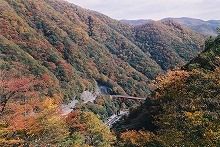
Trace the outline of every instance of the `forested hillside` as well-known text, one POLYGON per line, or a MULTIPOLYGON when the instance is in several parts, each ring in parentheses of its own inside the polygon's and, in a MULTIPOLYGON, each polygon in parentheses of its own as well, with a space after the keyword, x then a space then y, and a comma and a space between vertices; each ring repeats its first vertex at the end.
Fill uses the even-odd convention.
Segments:
MULTIPOLYGON (((148 83, 164 70, 182 64, 196 55, 202 49, 203 41, 203 37, 190 30, 182 32, 176 27, 176 31, 168 32, 172 34, 166 34, 162 24, 157 25, 140 31, 138 27, 135 32, 133 27, 112 19, 99 13, 83 9, 75 5, 64 2, 49 0, 30 1, 24 0, 20 1, 6 0, 1 0, 1 36, 2 56, 4 56, 4 64, 8 64, 13 68, 17 68, 17 64, 22 65, 22 69, 27 70, 29 74, 36 76, 42 79, 42 75, 45 74, 53 80, 57 82, 57 86, 65 90, 66 97, 70 98, 87 89, 94 91, 96 82, 107 85, 113 89, 114 93, 145 96, 149 92, 148 83), (172 35, 169 42, 164 45, 166 41, 167 35, 172 35), (174 46, 182 41, 181 47, 174 46), (154 55, 161 51, 161 57, 154 55), (149 33, 149 40, 146 38, 149 33), (21 56, 22 51, 25 55, 21 56), (177 36, 182 33, 182 36, 177 36)), ((165 25, 171 29, 175 29, 171 26, 165 25)))
POLYGON ((196 19, 192 18, 183 17, 181 18, 166 18, 162 20, 172 20, 177 22, 185 26, 203 34, 207 36, 211 36, 216 37, 218 34, 216 28, 219 27, 220 27, 220 20, 211 20, 205 21, 200 19, 196 19))
MULTIPOLYGON (((210 36, 215 37, 218 35, 216 28, 219 27, 220 27, 220 20, 211 20, 205 21, 200 19, 184 17, 178 18, 174 18, 170 17, 172 18, 165 18, 161 20, 159 20, 160 22, 167 21, 169 20, 174 21, 183 25, 204 35, 206 36, 210 36)), ((121 22, 124 22, 131 25, 142 25, 147 23, 150 21, 147 19, 142 19, 140 20, 121 20, 121 22)))
POLYGON ((206 47, 204 52, 203 52, 180 70, 177 69, 172 71, 168 71, 167 75, 156 78, 153 85, 154 85, 156 89, 141 106, 132 109, 129 116, 125 122, 121 122, 118 126, 121 131, 128 129, 136 129, 121 133, 121 146, 219 146, 220 141, 219 137, 220 129, 219 119, 220 80, 220 35, 215 39, 209 38, 206 42, 206 47))
MULTIPOLYGON (((157 22, 151 21, 149 24, 141 26, 131 26, 94 11, 87 10, 73 4, 60 0, 0 0, 0 119, 0 146, 111 146, 117 143, 116 138, 107 126, 102 122, 117 111, 119 107, 119 103, 113 100, 109 94, 114 94, 147 97, 154 87, 150 82, 158 76, 162 75, 168 70, 185 64, 203 50, 204 36, 181 25, 172 21, 157 22), (74 109, 70 114, 64 114, 62 105, 75 102, 79 102, 70 107, 70 111, 74 109), (108 89, 107 95, 103 95, 99 93, 100 87, 108 89), (87 101, 88 97, 94 98, 94 101, 87 101)), ((133 105, 133 101, 128 101, 125 107, 133 105)), ((211 45, 213 40, 211 38, 209 44, 211 45)), ((197 67, 197 64, 192 66, 197 67)))
POLYGON ((138 26, 135 27, 135 38, 137 46, 139 46, 144 52, 148 52, 151 54, 151 58, 155 60, 160 67, 164 70, 166 70, 174 68, 174 66, 178 66, 182 65, 194 57, 198 52, 197 48, 202 48, 203 44, 203 36, 173 21, 167 21, 161 22, 151 21, 146 24, 138 26))

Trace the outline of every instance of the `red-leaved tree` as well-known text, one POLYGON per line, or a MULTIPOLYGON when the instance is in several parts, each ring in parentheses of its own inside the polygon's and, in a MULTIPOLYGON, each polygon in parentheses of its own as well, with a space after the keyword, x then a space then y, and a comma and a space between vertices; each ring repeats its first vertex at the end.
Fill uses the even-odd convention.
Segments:
POLYGON ((17 99, 22 100, 22 98, 33 97, 35 94, 35 97, 38 93, 32 89, 36 86, 39 84, 36 79, 36 77, 32 76, 21 77, 14 75, 15 74, 11 72, 6 70, 2 70, 1 72, 0 79, 0 115, 2 115, 3 111, 4 111, 7 104, 10 99, 17 99))

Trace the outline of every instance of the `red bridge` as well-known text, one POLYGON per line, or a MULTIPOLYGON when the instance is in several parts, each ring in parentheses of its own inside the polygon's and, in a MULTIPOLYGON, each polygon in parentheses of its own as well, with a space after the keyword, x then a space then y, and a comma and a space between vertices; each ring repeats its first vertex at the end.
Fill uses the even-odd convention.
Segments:
POLYGON ((127 99, 135 100, 140 101, 145 101, 146 99, 147 98, 134 97, 130 96, 116 95, 110 95, 114 98, 116 98, 124 100, 127 99))

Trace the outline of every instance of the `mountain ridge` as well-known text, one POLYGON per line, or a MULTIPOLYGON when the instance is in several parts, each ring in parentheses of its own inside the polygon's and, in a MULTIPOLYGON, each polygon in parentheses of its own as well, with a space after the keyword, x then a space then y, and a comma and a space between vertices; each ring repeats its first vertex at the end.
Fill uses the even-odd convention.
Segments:
MULTIPOLYGON (((164 18, 158 21, 173 20, 185 26, 202 34, 206 36, 211 36, 216 37, 218 33, 217 32, 216 28, 220 26, 220 20, 207 20, 207 21, 200 19, 195 18, 183 17, 178 18, 168 17, 169 18, 164 18)), ((132 25, 144 25, 142 24, 146 23, 150 21, 147 19, 143 19, 142 21, 136 20, 120 20, 123 22, 132 25)))
POLYGON ((216 67, 220 65, 219 48, 219 37, 215 38, 209 37, 205 42, 205 36, 174 21, 168 20, 162 22, 150 20, 148 24, 134 26, 118 21, 100 13, 82 8, 76 5, 60 0, 0 0, 0 113, 0 146, 126 146, 171 146, 175 145, 192 146, 197 143, 201 146, 205 146, 217 138, 219 134, 219 107, 219 76, 220 70, 216 67), (126 127, 120 128, 119 132, 112 133, 109 127, 104 123, 111 116, 124 109, 131 108, 127 124, 131 124, 128 129, 134 128, 138 130, 122 132, 126 127), (115 100, 114 95, 137 97, 148 97, 143 104, 133 100, 115 100), (176 70, 184 65, 187 71, 176 70))
MULTIPOLYGON (((157 59, 150 53, 145 45, 147 40, 140 41, 141 35, 136 39, 138 29, 135 29, 134 27, 110 18, 95 11, 87 10, 70 3, 51 0, 28 1, 24 0, 22 2, 10 0, 12 1, 3 0, 1 6, 2 18, 1 35, 13 42, 21 49, 33 57, 32 60, 40 65, 42 69, 47 68, 50 75, 54 75, 57 79, 62 89, 68 87, 68 93, 66 97, 74 97, 70 93, 78 93, 87 89, 94 90, 96 81, 109 85, 115 93, 122 94, 136 95, 145 96, 150 90, 147 84, 159 74, 161 74, 167 69, 175 66, 182 65, 185 61, 174 63, 170 62, 167 68, 161 68, 167 64, 161 60, 159 65, 157 59), (79 81, 74 83, 74 80, 79 81), (73 91, 74 88, 78 90, 73 91)), ((194 51, 198 52, 202 50, 203 36, 194 33, 190 34, 201 38, 201 42, 188 38, 183 39, 190 40, 188 45, 182 48, 187 49, 191 43, 200 45, 197 47, 195 46, 194 51)), ((27 65, 32 71, 32 73, 41 76, 44 72, 37 68, 33 71, 32 67, 27 65)), ((176 54, 175 47, 168 46, 164 49, 164 53, 168 49, 176 54)), ((163 58, 170 60, 172 55, 166 54, 163 58)), ((151 47, 153 51, 157 51, 157 43, 151 47)), ((158 30, 163 24, 159 23, 154 30, 158 30)), ((162 38, 159 34, 157 39, 159 43, 162 38)), ((5 61, 13 65, 9 58, 5 61)), ((145 34, 149 30, 145 30, 141 33, 145 34)), ((157 32, 153 30, 152 37, 157 32)), ((174 37, 173 39, 178 42, 178 38, 174 37)), ((174 35, 177 32, 169 32, 174 35)))

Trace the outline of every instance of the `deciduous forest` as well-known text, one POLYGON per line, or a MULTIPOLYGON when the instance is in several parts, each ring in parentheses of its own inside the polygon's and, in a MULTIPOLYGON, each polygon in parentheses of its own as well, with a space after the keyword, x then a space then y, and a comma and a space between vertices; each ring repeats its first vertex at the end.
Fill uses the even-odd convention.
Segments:
POLYGON ((220 39, 219 35, 215 38, 203 35, 172 20, 154 21, 149 21, 144 24, 134 26, 111 18, 100 13, 82 8, 64 1, 56 0, 0 0, 0 146, 23 146, 27 147, 38 146, 55 146, 74 147, 81 146, 86 147, 93 146, 102 147, 119 146, 133 147, 156 146, 220 146, 219 102, 220 96, 220 39), (130 112, 110 127, 105 124, 110 117, 122 109, 130 112), (111 95, 119 95, 145 98, 144 103, 133 100, 117 100, 111 95))

